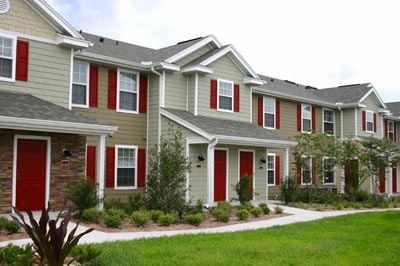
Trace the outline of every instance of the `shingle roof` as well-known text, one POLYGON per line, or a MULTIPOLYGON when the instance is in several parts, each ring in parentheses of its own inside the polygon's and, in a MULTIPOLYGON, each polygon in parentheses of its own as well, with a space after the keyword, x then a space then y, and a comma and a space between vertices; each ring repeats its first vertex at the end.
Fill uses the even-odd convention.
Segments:
POLYGON ((336 87, 317 90, 314 93, 332 103, 357 103, 367 92, 371 90, 370 83, 364 83, 362 84, 358 84, 348 85, 336 87))
POLYGON ((391 102, 389 103, 385 103, 387 107, 393 115, 394 116, 400 116, 400 102, 391 102))
POLYGON ((207 37, 198 38, 173 45, 159 49, 154 49, 132 44, 103 37, 88 33, 82 33, 82 36, 94 44, 95 45, 84 50, 85 52, 97 54, 114 58, 126 60, 138 63, 145 61, 159 62, 163 61, 207 37))
POLYGON ((181 110, 166 108, 163 109, 174 115, 195 126, 211 135, 217 135, 235 137, 251 138, 258 139, 269 140, 290 141, 289 139, 278 135, 272 130, 268 130, 256 125, 249 123, 223 119, 214 118, 202 116, 196 116, 189 112, 181 110))
POLYGON ((29 94, 7 91, 0 91, 0 116, 7 117, 24 118, 28 119, 43 120, 65 122, 96 125, 107 125, 107 124, 92 118, 80 114, 52 103, 46 101, 29 94))
POLYGON ((199 64, 205 60, 211 57, 224 49, 230 45, 226 45, 219 48, 215 48, 198 57, 185 65, 183 67, 198 65, 199 64))

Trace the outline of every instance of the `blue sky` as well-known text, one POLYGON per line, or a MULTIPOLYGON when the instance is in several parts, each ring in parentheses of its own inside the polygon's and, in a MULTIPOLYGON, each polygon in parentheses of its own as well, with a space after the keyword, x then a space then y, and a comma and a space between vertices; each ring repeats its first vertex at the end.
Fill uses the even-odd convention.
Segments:
POLYGON ((111 1, 99 0, 72 1, 62 0, 46 0, 77 29, 96 34, 153 48, 158 48, 174 44, 180 41, 213 34, 224 44, 233 44, 252 67, 259 73, 321 88, 349 84, 371 82, 379 92, 385 102, 400 101, 400 36, 399 32, 400 20, 398 13, 400 9, 400 2, 393 0, 372 1, 344 0, 327 1, 309 0, 295 0, 265 1, 209 0, 196 1, 188 0, 115 0, 111 1))

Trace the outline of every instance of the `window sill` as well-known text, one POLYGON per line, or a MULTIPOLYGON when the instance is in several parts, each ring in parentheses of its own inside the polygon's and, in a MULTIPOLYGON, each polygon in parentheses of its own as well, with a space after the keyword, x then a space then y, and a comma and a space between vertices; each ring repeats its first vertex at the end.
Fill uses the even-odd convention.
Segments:
POLYGON ((114 190, 134 190, 138 188, 136 187, 116 187, 115 185, 114 190))
POLYGON ((332 183, 323 183, 324 187, 325 185, 328 186, 336 186, 336 183, 334 182, 332 183))
POLYGON ((230 113, 234 113, 234 111, 233 110, 219 109, 218 107, 217 111, 230 113))
POLYGON ((89 106, 87 105, 73 104, 71 104, 71 107, 80 108, 89 109, 89 106))
POLYGON ((14 78, 10 78, 0 77, 0 81, 7 82, 15 83, 16 80, 14 78))
POLYGON ((274 127, 264 127, 266 126, 262 127, 269 130, 276 130, 276 128, 274 127))
POLYGON ((119 113, 132 114, 139 114, 139 112, 138 111, 134 111, 124 110, 118 109, 115 111, 119 113))

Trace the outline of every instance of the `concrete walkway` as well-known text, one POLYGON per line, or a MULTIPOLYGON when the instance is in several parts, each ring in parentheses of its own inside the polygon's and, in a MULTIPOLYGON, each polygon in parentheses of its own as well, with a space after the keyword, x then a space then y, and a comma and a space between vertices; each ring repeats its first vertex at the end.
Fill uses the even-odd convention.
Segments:
MULTIPOLYGON (((300 222, 304 222, 316 220, 328 217, 338 216, 356 213, 379 211, 384 211, 388 209, 370 210, 332 211, 321 212, 317 211, 312 211, 279 205, 284 211, 284 213, 292 214, 293 215, 266 220, 244 223, 211 228, 183 230, 159 231, 134 232, 109 233, 98 231, 93 231, 82 238, 79 243, 81 244, 88 243, 98 243, 110 241, 125 240, 129 240, 143 238, 150 238, 166 236, 170 236, 188 234, 213 233, 232 232, 247 230, 251 230, 271 227, 275 226, 284 225, 300 222)), ((24 245, 31 242, 30 239, 19 239, 21 240, 16 240, 0 242, 0 247, 4 246, 10 243, 17 245, 24 245)), ((78 233, 88 229, 83 226, 79 226, 78 233)), ((272 209, 276 206, 275 203, 268 202, 268 206, 272 209)), ((75 227, 75 224, 71 222, 68 229, 75 227)), ((395 210, 400 211, 400 207, 395 209, 390 209, 388 210, 395 210)))

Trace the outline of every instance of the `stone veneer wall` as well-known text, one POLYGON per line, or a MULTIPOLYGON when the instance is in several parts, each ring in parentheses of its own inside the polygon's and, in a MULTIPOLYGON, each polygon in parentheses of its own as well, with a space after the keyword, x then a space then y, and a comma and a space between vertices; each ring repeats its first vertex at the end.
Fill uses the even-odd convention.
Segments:
POLYGON ((76 183, 81 178, 85 176, 85 161, 86 137, 84 136, 69 134, 38 132, 20 131, 4 129, 0 129, 0 213, 6 213, 11 212, 12 198, 13 159, 14 147, 14 136, 18 135, 51 136, 51 155, 50 178, 50 195, 49 199, 52 209, 58 210, 62 208, 65 201, 68 190, 67 185, 76 183), (62 151, 66 148, 70 148, 72 155, 69 159, 71 163, 66 166, 61 165, 61 160, 64 159, 62 151))

